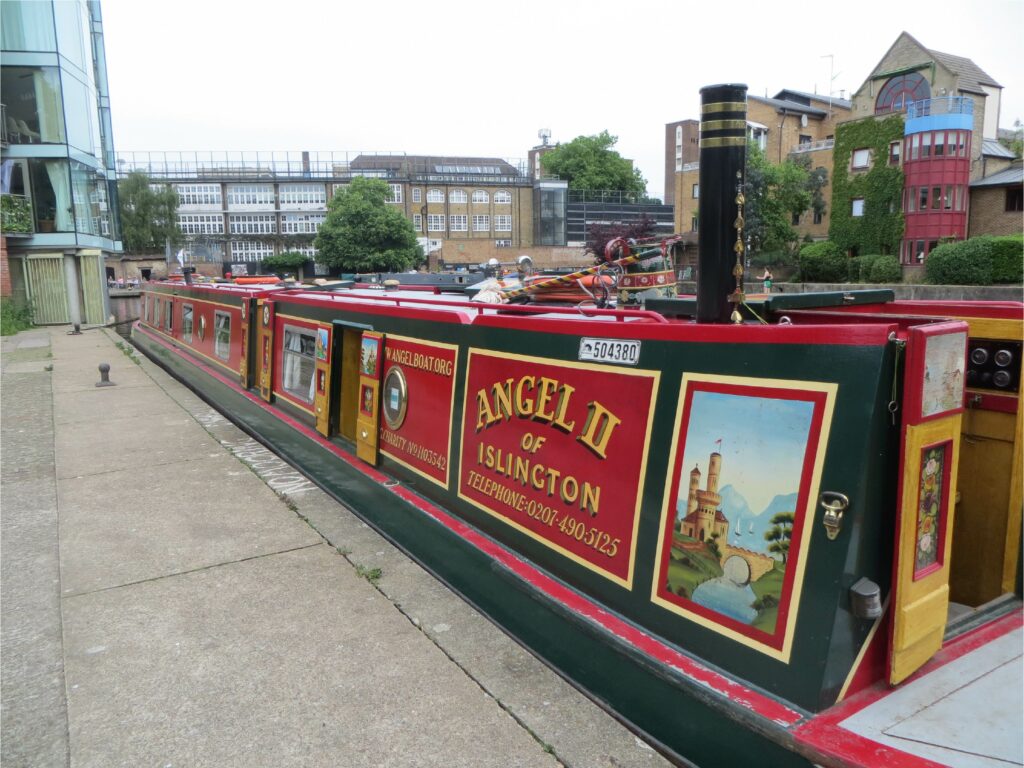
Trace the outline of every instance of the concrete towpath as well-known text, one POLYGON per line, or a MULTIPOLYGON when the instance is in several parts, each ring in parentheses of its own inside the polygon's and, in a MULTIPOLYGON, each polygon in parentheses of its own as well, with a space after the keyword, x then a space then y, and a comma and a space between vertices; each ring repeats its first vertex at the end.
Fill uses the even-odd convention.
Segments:
POLYGON ((291 467, 255 442, 108 329, 93 329, 75 337, 56 327, 5 338, 0 356, 0 706, 2 710, 0 761, 5 768, 25 766, 218 766, 445 766, 557 766, 611 768, 667 766, 663 758, 291 467), (113 387, 96 387, 102 362, 110 363, 113 387))

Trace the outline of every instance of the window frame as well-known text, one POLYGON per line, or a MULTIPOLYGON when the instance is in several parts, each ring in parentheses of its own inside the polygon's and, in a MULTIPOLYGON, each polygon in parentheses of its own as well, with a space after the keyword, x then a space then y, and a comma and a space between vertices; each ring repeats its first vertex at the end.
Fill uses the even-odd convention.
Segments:
POLYGON ((469 199, 465 189, 452 189, 449 193, 449 203, 456 204, 467 204, 469 199))
POLYGON ((493 202, 497 205, 511 205, 512 201, 512 194, 507 190, 496 190, 493 196, 493 202))
POLYGON ((508 215, 494 215, 493 230, 495 232, 512 232, 512 217, 509 213, 508 215))
POLYGON ((489 204, 490 200, 490 196, 486 190, 474 190, 471 197, 471 202, 474 204, 489 204))
POLYGON ((181 311, 182 317, 181 335, 183 340, 191 344, 193 340, 194 322, 194 304, 183 302, 181 311))
POLYGON ((449 216, 449 230, 452 232, 468 232, 468 218, 466 214, 453 214, 449 216))
POLYGON ((851 217, 863 217, 865 208, 865 199, 862 197, 855 197, 851 199, 851 217), (857 212, 859 207, 859 213, 857 212))
POLYGON ((314 399, 313 389, 315 380, 316 363, 315 354, 316 330, 307 327, 287 324, 282 327, 281 356, 281 390, 289 396, 308 404, 312 404, 314 399), (302 386, 301 381, 298 387, 286 385, 286 376, 290 376, 288 372, 289 366, 289 360, 291 356, 299 356, 297 376, 302 380, 303 361, 308 361, 308 386, 302 386), (300 339, 300 350, 293 350, 288 348, 289 333, 303 337, 307 337, 309 342, 309 350, 308 354, 302 350, 303 343, 300 339))
POLYGON ((861 170, 870 168, 871 162, 871 150, 867 147, 861 147, 854 149, 851 153, 851 170, 861 170), (858 155, 862 155, 863 162, 858 162, 858 155))
POLYGON ((435 188, 430 188, 427 192, 427 203, 442 203, 445 201, 443 189, 435 188))
POLYGON ((214 352, 215 356, 223 360, 228 360, 230 356, 231 338, 231 313, 221 310, 214 310, 214 352), (227 337, 224 343, 224 354, 220 353, 221 343, 221 336, 222 330, 226 330, 227 337), (225 318, 227 322, 226 329, 222 329, 220 323, 218 322, 221 318, 225 318))

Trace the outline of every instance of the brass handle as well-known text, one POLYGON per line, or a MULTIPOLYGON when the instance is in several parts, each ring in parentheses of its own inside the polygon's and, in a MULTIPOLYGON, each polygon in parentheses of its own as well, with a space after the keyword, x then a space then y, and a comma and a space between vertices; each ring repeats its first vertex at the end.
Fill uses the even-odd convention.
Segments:
POLYGON ((821 521, 826 529, 826 533, 829 540, 836 540, 841 529, 844 513, 849 506, 849 498, 842 493, 826 491, 821 494, 819 501, 820 506, 825 510, 821 521))

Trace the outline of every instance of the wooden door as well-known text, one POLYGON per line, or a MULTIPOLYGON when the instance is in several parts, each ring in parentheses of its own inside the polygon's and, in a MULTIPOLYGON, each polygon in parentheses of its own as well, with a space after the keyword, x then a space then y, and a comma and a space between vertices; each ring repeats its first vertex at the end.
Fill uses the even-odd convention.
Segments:
POLYGON ((909 329, 904 384, 901 472, 893 572, 893 612, 889 637, 888 679, 895 686, 919 668, 941 648, 947 620, 949 601, 949 583, 966 364, 967 326, 961 322, 949 322, 909 329))
POLYGON ((360 346, 359 371, 359 388, 356 424, 356 452, 358 457, 372 465, 376 465, 378 461, 378 450, 380 390, 381 371, 383 367, 384 335, 376 332, 367 331, 362 334, 360 346))

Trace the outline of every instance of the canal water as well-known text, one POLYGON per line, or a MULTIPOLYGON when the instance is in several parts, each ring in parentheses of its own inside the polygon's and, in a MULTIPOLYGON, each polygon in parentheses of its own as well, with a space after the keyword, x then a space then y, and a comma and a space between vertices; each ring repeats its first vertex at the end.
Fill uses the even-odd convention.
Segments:
POLYGON ((140 317, 141 300, 139 292, 134 291, 130 292, 112 292, 110 296, 110 307, 116 323, 115 328, 118 334, 129 339, 132 323, 140 317))

